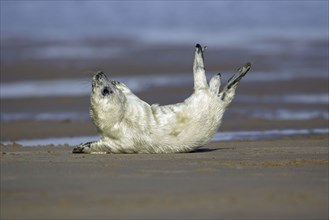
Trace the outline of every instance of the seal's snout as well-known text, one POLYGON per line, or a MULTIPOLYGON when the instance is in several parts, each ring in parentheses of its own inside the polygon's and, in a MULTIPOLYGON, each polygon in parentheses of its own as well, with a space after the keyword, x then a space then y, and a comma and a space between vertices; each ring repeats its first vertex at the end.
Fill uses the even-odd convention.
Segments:
POLYGON ((105 75, 104 73, 100 71, 101 72, 96 72, 98 73, 94 76, 95 80, 99 81, 100 80, 107 77, 105 75))
POLYGON ((92 81, 92 88, 98 88, 103 85, 107 85, 109 81, 106 75, 101 71, 99 71, 93 76, 92 81))

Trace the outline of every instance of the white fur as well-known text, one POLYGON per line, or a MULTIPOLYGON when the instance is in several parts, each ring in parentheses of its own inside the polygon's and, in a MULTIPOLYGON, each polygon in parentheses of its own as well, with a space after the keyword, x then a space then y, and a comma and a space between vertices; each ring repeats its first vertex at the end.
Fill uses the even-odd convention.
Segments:
POLYGON ((220 80, 220 75, 218 74, 211 79, 208 87, 203 60, 203 54, 204 48, 197 44, 196 48, 193 68, 194 74, 194 91, 192 95, 183 102, 177 104, 161 106, 156 104, 150 105, 143 101, 133 94, 127 86, 120 82, 109 80, 103 72, 98 72, 93 78, 93 88, 91 98, 91 117, 101 136, 101 140, 90 143, 82 144, 73 150, 74 153, 98 153, 102 152, 111 153, 166 153, 189 152, 202 146, 210 140, 218 129, 221 123, 221 119, 226 108, 233 98, 237 84, 250 68, 249 63, 243 67, 231 78, 226 87, 219 94, 220 80))

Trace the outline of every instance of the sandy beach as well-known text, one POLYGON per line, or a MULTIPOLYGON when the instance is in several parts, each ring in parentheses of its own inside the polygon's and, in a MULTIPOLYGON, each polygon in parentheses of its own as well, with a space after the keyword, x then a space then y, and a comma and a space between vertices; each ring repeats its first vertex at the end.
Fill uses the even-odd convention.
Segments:
POLYGON ((288 138, 276 140, 256 141, 220 142, 209 144, 194 153, 179 154, 91 155, 81 155, 71 154, 72 147, 64 146, 21 147, 13 146, 1 146, 1 219, 328 219, 328 135, 288 138))

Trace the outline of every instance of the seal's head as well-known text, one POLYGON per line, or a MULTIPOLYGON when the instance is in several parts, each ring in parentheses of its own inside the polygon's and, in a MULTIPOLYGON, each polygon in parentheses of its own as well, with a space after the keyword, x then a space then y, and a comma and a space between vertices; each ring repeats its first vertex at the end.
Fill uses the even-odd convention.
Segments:
POLYGON ((125 92, 125 87, 129 90, 126 86, 121 83, 117 81, 109 80, 107 76, 102 72, 97 72, 93 77, 92 83, 91 104, 91 116, 95 124, 99 128, 104 126, 104 121, 109 122, 106 124, 110 126, 119 121, 124 117, 127 102, 125 92))

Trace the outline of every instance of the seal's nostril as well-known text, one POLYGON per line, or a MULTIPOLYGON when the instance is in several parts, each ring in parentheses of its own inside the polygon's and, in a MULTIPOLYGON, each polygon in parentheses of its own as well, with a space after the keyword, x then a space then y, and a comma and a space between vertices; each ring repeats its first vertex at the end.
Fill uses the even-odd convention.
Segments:
POLYGON ((104 89, 102 91, 102 95, 105 96, 113 93, 113 92, 110 88, 106 87, 104 87, 104 89))

